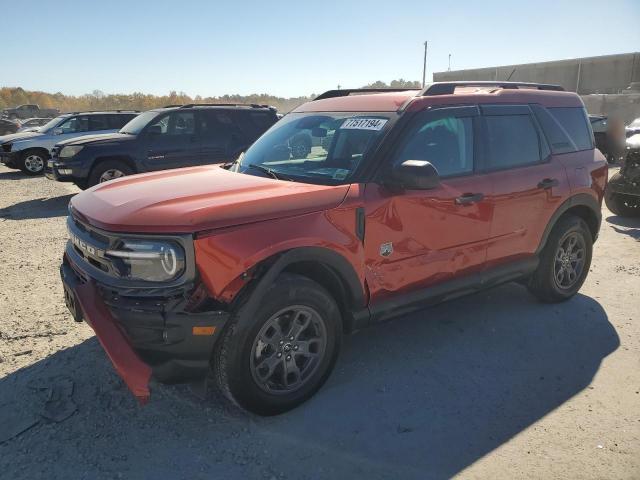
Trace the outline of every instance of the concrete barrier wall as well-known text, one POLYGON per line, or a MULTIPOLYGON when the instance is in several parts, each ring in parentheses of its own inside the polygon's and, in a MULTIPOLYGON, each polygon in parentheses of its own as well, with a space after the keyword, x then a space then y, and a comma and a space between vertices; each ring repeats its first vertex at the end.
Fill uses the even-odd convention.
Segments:
POLYGON ((507 80, 557 84, 561 85, 567 90, 577 92, 584 95, 600 93, 617 94, 622 92, 633 82, 640 82, 640 52, 554 61, 493 67, 433 73, 433 81, 480 80, 507 80))
POLYGON ((591 114, 605 115, 611 118, 618 118, 624 121, 626 125, 636 118, 640 118, 640 94, 632 94, 610 95, 605 94, 603 95, 591 95, 581 96, 588 112, 591 114))

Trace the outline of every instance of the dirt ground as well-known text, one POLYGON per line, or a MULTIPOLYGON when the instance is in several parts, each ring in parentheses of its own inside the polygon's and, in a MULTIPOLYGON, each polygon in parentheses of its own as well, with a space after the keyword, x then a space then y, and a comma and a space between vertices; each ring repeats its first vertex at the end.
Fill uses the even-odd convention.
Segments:
POLYGON ((152 386, 151 404, 139 408, 119 378, 87 325, 74 323, 63 303, 58 267, 66 239, 65 224, 66 206, 76 187, 36 178, 0 166, 0 444, 0 478, 13 479, 61 478, 188 479, 425 479, 458 478, 640 479, 640 220, 624 220, 606 211, 590 274, 579 296, 559 305, 540 305, 519 285, 511 284, 436 307, 348 337, 334 374, 315 398, 293 412, 273 418, 260 418, 231 408, 215 392, 196 385, 152 386))

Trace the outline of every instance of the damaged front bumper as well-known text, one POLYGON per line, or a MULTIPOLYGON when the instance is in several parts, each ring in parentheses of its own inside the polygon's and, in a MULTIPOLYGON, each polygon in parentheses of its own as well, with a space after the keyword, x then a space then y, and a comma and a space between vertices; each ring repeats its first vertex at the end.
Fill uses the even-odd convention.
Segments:
POLYGON ((65 302, 76 321, 85 320, 93 329, 115 369, 135 397, 144 405, 150 398, 149 383, 151 375, 161 381, 177 381, 206 374, 213 347, 229 316, 227 312, 220 310, 192 313, 184 310, 184 302, 175 302, 160 296, 148 297, 138 297, 130 290, 123 291, 99 284, 82 270, 66 252, 60 270, 65 293, 65 302))

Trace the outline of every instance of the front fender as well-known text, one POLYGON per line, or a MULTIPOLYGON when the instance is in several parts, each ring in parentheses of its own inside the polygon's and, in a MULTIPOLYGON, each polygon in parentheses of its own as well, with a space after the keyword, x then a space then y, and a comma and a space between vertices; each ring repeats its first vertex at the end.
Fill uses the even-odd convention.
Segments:
POLYGON ((197 237, 194 242, 197 268, 204 283, 213 297, 225 303, 230 303, 255 272, 255 268, 267 261, 271 261, 268 273, 274 278, 289 264, 302 261, 315 261, 330 266, 348 283, 355 302, 361 305, 364 301, 364 272, 363 265, 364 253, 362 244, 355 234, 355 207, 342 207, 330 211, 314 213, 223 229, 197 237))

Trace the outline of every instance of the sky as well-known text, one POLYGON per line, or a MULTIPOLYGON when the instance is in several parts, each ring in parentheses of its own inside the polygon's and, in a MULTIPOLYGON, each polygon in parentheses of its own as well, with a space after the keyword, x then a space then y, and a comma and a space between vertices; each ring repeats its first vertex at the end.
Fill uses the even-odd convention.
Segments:
POLYGON ((433 72, 447 70, 450 53, 452 70, 640 51, 640 0, 524 1, 376 1, 278 1, 100 0, 0 0, 2 42, 0 46, 0 86, 19 86, 25 89, 76 95, 93 92, 166 94, 172 90, 205 96, 264 93, 287 97, 315 94, 338 86, 356 88, 380 79, 387 82, 396 79, 422 80, 423 42, 428 41, 427 82, 433 72))

